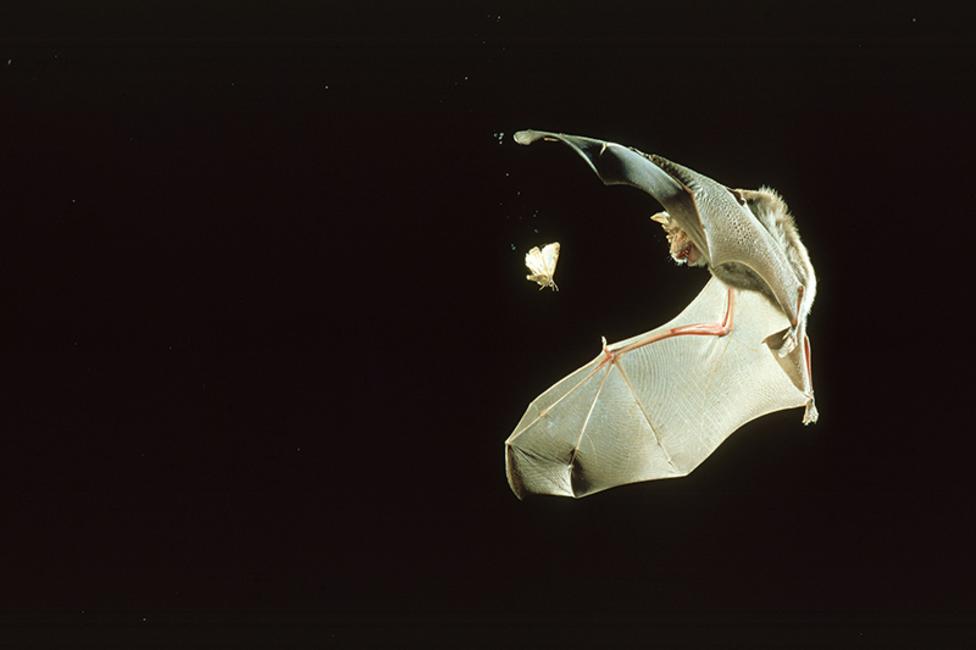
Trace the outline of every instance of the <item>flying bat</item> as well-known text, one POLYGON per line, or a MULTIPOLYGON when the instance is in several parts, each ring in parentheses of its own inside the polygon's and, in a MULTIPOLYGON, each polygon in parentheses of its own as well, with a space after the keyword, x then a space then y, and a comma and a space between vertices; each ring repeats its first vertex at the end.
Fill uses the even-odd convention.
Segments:
POLYGON ((540 140, 563 142, 581 156, 605 185, 631 185, 649 194, 666 209, 651 217, 665 229, 672 257, 679 264, 708 268, 712 276, 700 293, 677 317, 657 328, 614 344, 604 342, 596 358, 552 386, 532 402, 506 442, 506 474, 515 495, 544 494, 581 497, 623 484, 688 475, 729 436, 746 422, 778 410, 804 407, 803 424, 817 421, 811 370, 811 348, 805 325, 816 294, 816 280, 812 264, 784 200, 772 189, 735 190, 658 155, 595 139, 532 130, 515 133, 516 142, 527 145, 540 140))

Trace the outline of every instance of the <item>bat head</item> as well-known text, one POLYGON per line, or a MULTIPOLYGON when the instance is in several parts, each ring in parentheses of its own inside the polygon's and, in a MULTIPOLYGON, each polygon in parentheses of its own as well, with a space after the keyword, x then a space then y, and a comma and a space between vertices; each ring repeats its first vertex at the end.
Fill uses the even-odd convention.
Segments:
POLYGON ((680 228, 666 212, 661 212, 652 216, 651 219, 661 224, 666 233, 672 259, 679 265, 686 264, 691 267, 708 266, 703 254, 693 243, 685 231, 680 228))

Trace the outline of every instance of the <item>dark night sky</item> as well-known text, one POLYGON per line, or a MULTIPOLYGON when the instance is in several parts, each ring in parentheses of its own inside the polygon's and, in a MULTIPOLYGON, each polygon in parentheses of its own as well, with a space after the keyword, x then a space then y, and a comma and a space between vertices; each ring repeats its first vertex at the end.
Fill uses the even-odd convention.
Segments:
POLYGON ((343 7, 298 2, 198 8, 180 2, 0 9, 0 352, 5 380, 0 418, 0 480, 4 486, 0 638, 12 646, 100 637, 99 647, 154 647, 248 639, 283 648, 311 640, 340 647, 389 642, 488 647, 730 641, 744 635, 757 645, 893 645, 914 637, 959 639, 975 619, 970 323, 975 61, 970 15, 884 4, 760 2, 735 9, 714 3, 532 3, 343 7), (595 354, 600 336, 621 339, 667 321, 696 294, 708 276, 671 265, 659 229, 645 218, 657 204, 635 190, 603 187, 565 147, 517 147, 510 134, 527 127, 590 135, 660 153, 735 187, 773 185, 789 200, 818 272, 820 287, 810 324, 821 422, 805 429, 796 410, 750 422, 686 479, 628 486, 582 500, 514 498, 505 483, 502 444, 532 398, 595 354), (524 250, 552 239, 563 243, 558 295, 524 281, 524 250))

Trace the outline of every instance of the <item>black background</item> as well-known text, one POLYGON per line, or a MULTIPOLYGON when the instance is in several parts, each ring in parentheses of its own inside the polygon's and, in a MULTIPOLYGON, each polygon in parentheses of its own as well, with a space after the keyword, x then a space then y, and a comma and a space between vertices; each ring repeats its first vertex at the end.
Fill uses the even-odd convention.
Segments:
POLYGON ((0 324, 3 525, 0 634, 13 648, 99 638, 98 646, 157 647, 254 641, 270 646, 380 644, 467 647, 649 645, 884 645, 964 638, 973 620, 971 273, 974 129, 972 17, 929 5, 908 9, 885 3, 622 3, 561 2, 335 6, 309 3, 209 5, 119 2, 0 11, 0 324), (582 500, 514 498, 505 483, 502 444, 531 398, 597 353, 600 335, 621 339, 670 319, 703 286, 707 275, 671 265, 660 229, 645 218, 658 206, 636 190, 603 187, 566 147, 514 145, 511 133, 530 127, 594 136, 660 153, 735 187, 773 185, 790 201, 821 282, 810 323, 821 422, 803 428, 798 410, 778 413, 746 425, 686 479, 626 486, 582 500), (559 294, 526 283, 522 259, 529 246, 560 240, 559 294))

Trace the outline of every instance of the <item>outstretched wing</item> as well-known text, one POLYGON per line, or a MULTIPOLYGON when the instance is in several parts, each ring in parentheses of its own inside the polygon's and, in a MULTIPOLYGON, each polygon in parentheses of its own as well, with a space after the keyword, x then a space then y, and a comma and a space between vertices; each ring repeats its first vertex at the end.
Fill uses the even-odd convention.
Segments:
POLYGON ((635 187, 649 194, 659 202, 704 255, 712 269, 731 263, 744 265, 752 269, 766 284, 792 325, 797 325, 797 308, 801 294, 801 282, 772 236, 732 190, 702 174, 654 154, 648 154, 614 143, 583 137, 541 131, 527 130, 515 133, 516 142, 527 145, 540 140, 562 141, 581 156, 606 185, 624 184, 635 187))
MULTIPOLYGON (((685 476, 710 455, 728 436, 746 422, 771 412, 805 405, 807 398, 794 386, 763 339, 786 326, 786 318, 758 293, 738 290, 734 306, 734 327, 727 336, 675 336, 619 354, 614 363, 605 363, 605 352, 553 386, 532 402, 506 443, 506 470, 511 488, 520 497, 532 493, 581 497, 619 485, 654 479, 685 476)), ((727 287, 714 276, 699 294, 675 319, 652 331, 606 347, 611 353, 653 334, 682 325, 720 320, 726 311, 727 287)))

